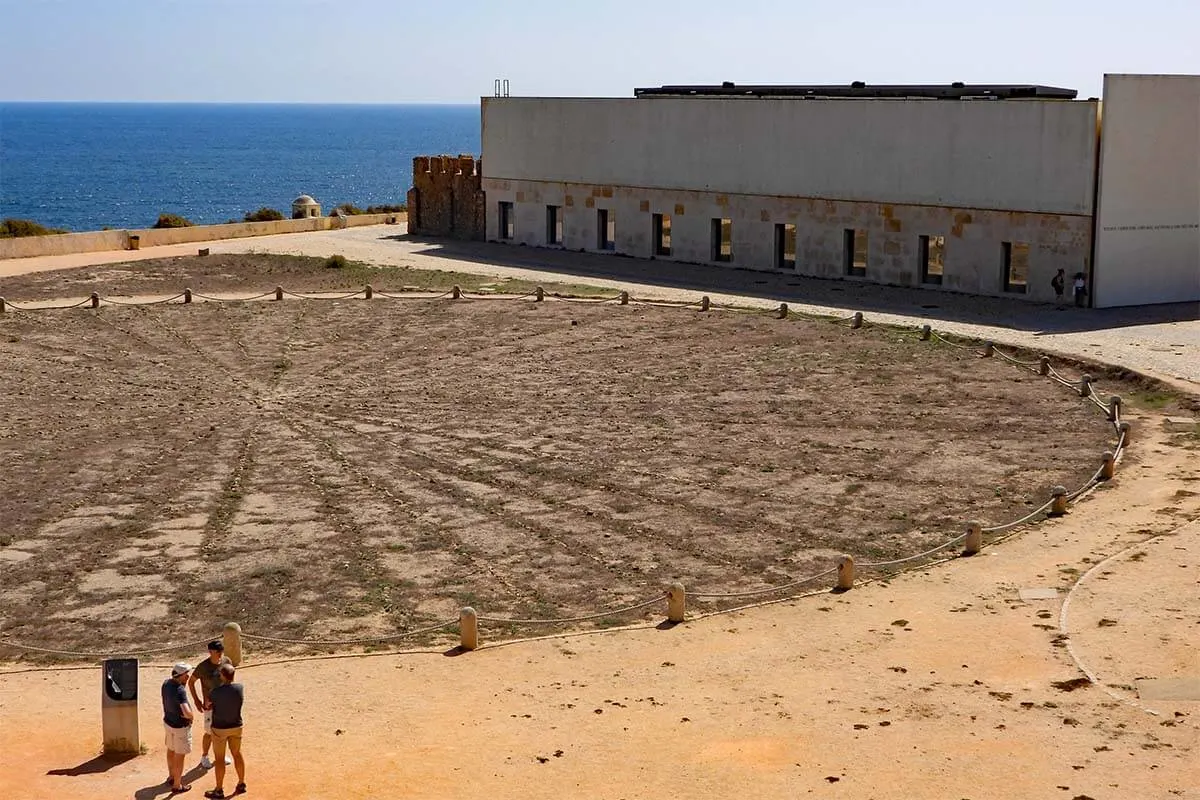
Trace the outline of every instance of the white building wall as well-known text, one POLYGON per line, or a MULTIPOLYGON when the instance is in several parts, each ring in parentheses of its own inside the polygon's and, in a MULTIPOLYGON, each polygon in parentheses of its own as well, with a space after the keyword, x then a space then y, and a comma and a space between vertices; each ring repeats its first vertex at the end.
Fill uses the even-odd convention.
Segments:
POLYGON ((1098 307, 1189 301, 1200 302, 1200 76, 1109 75, 1105 77, 1093 300, 1098 307))
POLYGON ((765 98, 659 98, 633 99, 483 98, 482 108, 484 177, 499 180, 527 180, 674 190, 692 190, 734 195, 795 197, 1061 214, 1090 215, 1093 209, 1097 106, 1090 102, 1031 100, 977 101, 765 98))

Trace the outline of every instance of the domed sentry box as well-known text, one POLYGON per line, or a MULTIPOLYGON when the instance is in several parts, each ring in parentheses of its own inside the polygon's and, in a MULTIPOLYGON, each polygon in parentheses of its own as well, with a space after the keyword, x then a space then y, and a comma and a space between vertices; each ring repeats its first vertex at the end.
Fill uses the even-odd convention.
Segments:
POLYGON ((102 665, 102 720, 104 753, 111 755, 138 755, 141 747, 138 714, 138 660, 134 658, 106 659, 102 665))
POLYGON ((321 216, 321 206, 314 198, 304 193, 292 202, 292 219, 315 218, 321 216))

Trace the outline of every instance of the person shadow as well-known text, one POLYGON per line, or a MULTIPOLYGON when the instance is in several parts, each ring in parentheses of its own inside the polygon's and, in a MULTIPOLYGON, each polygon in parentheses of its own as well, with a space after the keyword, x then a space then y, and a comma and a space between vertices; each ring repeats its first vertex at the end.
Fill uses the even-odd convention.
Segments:
MULTIPOLYGON (((151 800, 160 796, 170 795, 170 786, 165 780, 157 784, 139 789, 133 794, 134 800, 151 800)), ((184 785, 189 785, 209 772, 197 764, 182 775, 182 781, 184 785)), ((204 793, 198 787, 194 787, 193 791, 187 793, 187 797, 194 797, 193 792, 202 798, 204 793)))

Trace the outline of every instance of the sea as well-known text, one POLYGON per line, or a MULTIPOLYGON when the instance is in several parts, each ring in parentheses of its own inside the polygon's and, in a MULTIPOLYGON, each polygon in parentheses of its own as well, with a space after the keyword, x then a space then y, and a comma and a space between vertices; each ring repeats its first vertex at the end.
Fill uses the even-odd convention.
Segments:
POLYGON ((422 105, 167 104, 87 103, 0 103, 0 218, 30 219, 48 227, 77 231, 150 227, 161 213, 176 213, 200 225, 239 220, 248 212, 267 206, 290 216, 291 201, 303 193, 315 197, 325 213, 346 202, 361 207, 404 203, 410 185, 413 156, 435 154, 480 154, 479 106, 422 105))

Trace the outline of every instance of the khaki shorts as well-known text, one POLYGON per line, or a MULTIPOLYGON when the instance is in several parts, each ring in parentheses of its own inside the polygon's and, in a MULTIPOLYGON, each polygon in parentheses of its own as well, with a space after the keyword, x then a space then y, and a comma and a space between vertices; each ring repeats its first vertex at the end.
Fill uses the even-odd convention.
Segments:
POLYGON ((191 752, 192 748, 192 740, 191 727, 175 728, 164 724, 165 734, 165 744, 168 751, 180 754, 187 754, 191 752))
POLYGON ((239 747, 241 742, 243 727, 222 729, 214 728, 212 730, 213 744, 223 749, 227 743, 231 743, 239 747))

